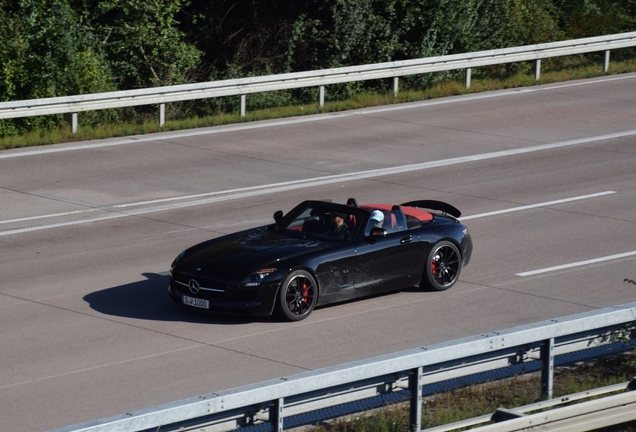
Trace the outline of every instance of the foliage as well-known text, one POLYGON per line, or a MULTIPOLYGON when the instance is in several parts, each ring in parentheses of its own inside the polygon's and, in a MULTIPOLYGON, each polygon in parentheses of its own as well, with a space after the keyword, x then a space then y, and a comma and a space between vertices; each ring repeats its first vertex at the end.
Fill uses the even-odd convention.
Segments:
POLYGON ((0 93, 2 100, 28 99, 97 92, 115 89, 110 83, 109 69, 103 54, 102 46, 91 31, 84 14, 80 11, 74 10, 66 0, 39 1, 35 0, 20 0, 13 2, 2 0, 0 4, 4 12, 0 17, 0 52, 2 68, 2 79, 0 93))
MULTIPOLYGON (((184 83, 189 81, 188 72, 196 67, 200 53, 192 46, 182 41, 184 35, 178 28, 174 17, 183 6, 180 0, 170 1, 135 2, 127 0, 100 1, 95 4, 74 4, 68 0, 0 0, 0 5, 5 13, 0 15, 0 64, 2 64, 0 86, 0 100, 6 101, 94 93, 152 86, 184 83)), ((0 121, 0 135, 8 135, 35 128, 46 128, 66 122, 61 116, 48 116, 12 121, 0 121)), ((84 122, 116 121, 123 114, 112 112, 92 112, 81 116, 84 122)))
MULTIPOLYGON (((121 90, 393 61, 499 48, 636 30, 636 0, 297 0, 290 2, 274 0, 151 0, 142 3, 130 0, 0 0, 0 101, 7 101, 121 90)), ((238 99, 234 97, 221 100, 171 103, 167 114, 170 119, 238 111, 238 99)), ((249 110, 316 100, 315 88, 249 96, 249 110)), ((350 98, 362 91, 381 94, 390 91, 388 79, 328 86, 327 98, 332 101, 350 98)), ((64 124, 69 120, 61 116, 46 117, 0 122, 0 136, 64 124)), ((95 125, 100 122, 126 120, 142 121, 149 107, 80 115, 80 121, 95 125)), ((420 89, 462 75, 462 70, 404 78, 400 86, 420 89)), ((476 74, 505 77, 529 70, 530 64, 516 64, 479 68, 476 74)), ((620 50, 613 59, 633 55, 633 50, 620 50)))
MULTIPOLYGON (((85 13, 72 8, 67 0, 0 0, 0 8, 4 11, 0 16, 0 101, 20 100, 100 92, 117 89, 112 83, 109 65, 105 58, 102 45, 92 32, 85 13)), ((9 135, 33 128, 46 128, 63 121, 59 116, 47 116, 14 121, 0 121, 0 135, 9 135)))
POLYGON ((131 0, 107 0, 97 2, 94 6, 98 14, 94 31, 102 38, 107 49, 107 54, 119 86, 127 89, 180 84, 190 82, 189 73, 196 68, 201 53, 191 44, 184 41, 184 34, 178 27, 179 22, 174 18, 184 7, 182 0, 149 0, 142 2, 131 0))
POLYGON ((572 38, 578 38, 633 31, 636 26, 636 0, 623 0, 619 1, 609 0, 554 0, 561 26, 572 38))

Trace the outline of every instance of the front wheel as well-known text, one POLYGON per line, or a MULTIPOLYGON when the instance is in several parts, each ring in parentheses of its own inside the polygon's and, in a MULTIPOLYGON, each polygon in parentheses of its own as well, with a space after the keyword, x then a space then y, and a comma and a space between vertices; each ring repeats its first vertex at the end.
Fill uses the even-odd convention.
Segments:
POLYGON ((277 308, 280 315, 284 318, 290 321, 299 321, 306 318, 313 310, 317 302, 318 294, 317 284, 314 278, 309 272, 302 270, 297 270, 290 273, 285 279, 281 285, 280 291, 277 300, 277 308))
POLYGON ((425 266, 423 280, 426 286, 439 291, 447 290, 455 284, 460 274, 462 264, 460 251, 454 243, 447 241, 442 241, 435 244, 428 256, 425 266))

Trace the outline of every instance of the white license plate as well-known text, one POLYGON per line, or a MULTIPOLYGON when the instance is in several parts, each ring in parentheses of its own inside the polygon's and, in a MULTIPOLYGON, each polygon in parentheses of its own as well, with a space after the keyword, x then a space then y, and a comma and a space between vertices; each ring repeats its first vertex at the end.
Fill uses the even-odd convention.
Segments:
POLYGON ((199 299, 186 296, 183 296, 182 299, 183 304, 199 308, 209 309, 209 301, 207 300, 199 299))

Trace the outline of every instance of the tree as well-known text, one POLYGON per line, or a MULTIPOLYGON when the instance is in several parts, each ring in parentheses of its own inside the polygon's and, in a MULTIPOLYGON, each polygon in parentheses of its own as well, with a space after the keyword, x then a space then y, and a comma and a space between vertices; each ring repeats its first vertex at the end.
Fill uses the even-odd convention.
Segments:
MULTIPOLYGON (((87 16, 77 12, 67 0, 0 0, 0 7, 3 12, 0 16, 0 100, 5 101, 30 99, 101 92, 115 89, 103 48, 87 23, 87 16)), ((13 121, 1 121, 0 126, 0 135, 11 134, 35 127, 45 127, 57 124, 60 120, 60 116, 47 116, 13 121)))
POLYGON ((598 36, 608 34, 627 32, 636 30, 636 0, 554 0, 555 5, 558 9, 558 15, 561 27, 568 33, 571 38, 578 38, 598 36))
POLYGON ((185 35, 178 27, 179 23, 175 18, 185 5, 183 0, 149 0, 141 2, 134 0, 107 0, 96 2, 95 30, 102 40, 114 75, 121 89, 140 88, 151 86, 162 86, 191 82, 191 74, 198 64, 201 53, 191 44, 185 41, 185 35))

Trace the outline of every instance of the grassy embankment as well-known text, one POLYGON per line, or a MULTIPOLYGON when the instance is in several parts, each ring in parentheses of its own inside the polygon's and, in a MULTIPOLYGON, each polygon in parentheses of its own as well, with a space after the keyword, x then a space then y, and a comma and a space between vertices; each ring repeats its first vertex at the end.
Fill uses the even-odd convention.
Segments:
POLYGON ((346 100, 325 102, 324 107, 320 108, 318 104, 287 106, 246 112, 246 117, 242 118, 237 113, 229 114, 219 114, 214 116, 166 121, 164 127, 160 128, 156 116, 139 123, 113 124, 106 124, 95 127, 80 125, 78 132, 73 135, 68 126, 50 130, 35 131, 19 136, 0 137, 0 150, 14 148, 77 141, 144 134, 163 131, 174 131, 202 127, 304 115, 328 112, 334 112, 367 107, 425 100, 441 97, 536 85, 636 71, 636 59, 617 62, 611 62, 609 72, 604 73, 601 65, 595 64, 571 67, 560 70, 548 70, 542 71, 540 80, 535 80, 533 74, 520 73, 508 78, 499 79, 480 76, 478 71, 474 71, 470 89, 465 88, 463 81, 446 81, 423 90, 400 89, 397 98, 392 94, 362 93, 346 100))
MULTIPOLYGON (((438 426, 493 413, 498 408, 513 408, 542 401, 540 376, 536 373, 528 376, 519 376, 506 380, 453 390, 427 399, 423 404, 422 421, 422 429, 438 426)), ((630 381, 636 374, 636 360, 633 355, 627 355, 608 358, 594 364, 583 364, 576 367, 559 369, 555 372, 554 391, 554 398, 623 382, 630 381)), ((407 405, 381 409, 371 413, 338 420, 315 426, 311 432, 409 432, 409 413, 407 405)), ((636 431, 636 421, 603 430, 630 432, 636 431)))

